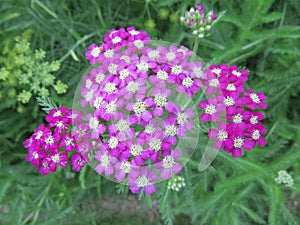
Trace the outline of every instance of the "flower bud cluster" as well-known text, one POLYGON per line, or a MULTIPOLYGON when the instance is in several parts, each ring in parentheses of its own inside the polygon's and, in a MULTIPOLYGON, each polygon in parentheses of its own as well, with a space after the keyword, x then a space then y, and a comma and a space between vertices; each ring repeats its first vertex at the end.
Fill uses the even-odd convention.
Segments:
POLYGON ((168 181, 168 185, 167 188, 178 192, 181 188, 184 188, 186 184, 185 183, 185 179, 183 177, 179 176, 174 176, 168 181))
POLYGON ((293 179, 290 174, 286 171, 284 170, 280 170, 279 172, 278 170, 278 175, 275 179, 275 182, 278 184, 282 184, 286 186, 286 187, 290 187, 294 185, 294 183, 293 179))
POLYGON ((185 12, 185 16, 181 16, 180 19, 181 23, 186 27, 192 30, 193 35, 194 35, 199 38, 204 38, 207 34, 207 33, 211 28, 213 22, 217 20, 217 16, 213 10, 209 11, 206 15, 205 12, 204 8, 200 3, 196 3, 196 8, 192 7, 191 6, 190 10, 185 12))

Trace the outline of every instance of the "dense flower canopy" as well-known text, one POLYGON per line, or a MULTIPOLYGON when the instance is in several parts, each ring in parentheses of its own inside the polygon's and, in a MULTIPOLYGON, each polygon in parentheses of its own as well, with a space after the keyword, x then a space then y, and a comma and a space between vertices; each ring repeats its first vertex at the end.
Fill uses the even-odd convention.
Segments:
POLYGON ((166 45, 159 42, 152 41, 145 31, 140 31, 133 27, 110 30, 104 37, 104 42, 100 44, 91 44, 85 56, 92 66, 83 77, 82 82, 76 97, 72 110, 65 107, 51 110, 46 119, 50 127, 42 125, 36 129, 33 135, 25 141, 24 145, 29 151, 27 158, 34 166, 38 166, 41 173, 46 175, 50 172, 55 172, 57 164, 62 167, 67 166, 69 156, 74 170, 79 171, 87 163, 92 164, 97 173, 102 174, 116 181, 127 183, 134 194, 144 190, 146 194, 151 194, 156 191, 155 183, 160 179, 169 179, 175 174, 179 174, 187 160, 191 155, 197 144, 199 131, 198 124, 212 121, 215 126, 208 131, 208 138, 215 139, 214 148, 223 149, 234 157, 242 157, 242 150, 251 150, 257 143, 262 147, 266 142, 263 136, 266 132, 260 120, 264 118, 263 114, 255 109, 259 108, 266 109, 264 93, 256 93, 251 89, 245 91, 244 84, 247 80, 249 74, 247 70, 239 70, 237 66, 229 66, 225 64, 210 66, 204 70, 204 66, 194 54, 184 46, 177 47, 171 44, 166 45), (191 140, 192 150, 187 150, 187 140, 191 140), (196 105, 192 100, 193 98, 199 100, 196 105), (199 98, 201 92, 205 93, 204 97, 199 98))

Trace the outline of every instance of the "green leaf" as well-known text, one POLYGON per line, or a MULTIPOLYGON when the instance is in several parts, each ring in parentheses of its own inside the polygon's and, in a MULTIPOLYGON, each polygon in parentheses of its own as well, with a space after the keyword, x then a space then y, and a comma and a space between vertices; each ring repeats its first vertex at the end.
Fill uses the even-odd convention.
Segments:
POLYGON ((270 184, 269 182, 269 193, 270 205, 270 209, 268 217, 268 221, 269 225, 277 225, 281 224, 279 218, 280 218, 280 214, 281 204, 283 200, 283 196, 279 186, 274 183, 275 184, 270 184))
POLYGON ((255 222, 261 224, 266 224, 266 222, 255 212, 246 206, 239 204, 235 203, 235 205, 239 207, 240 209, 246 213, 249 218, 250 218, 255 222))
POLYGON ((7 21, 11 20, 20 16, 22 14, 16 13, 2 13, 0 19, 0 24, 1 24, 7 21))
POLYGON ((282 16, 282 13, 278 12, 272 12, 272 13, 262 16, 262 18, 261 19, 263 23, 268 23, 273 22, 282 18, 283 14, 282 16))

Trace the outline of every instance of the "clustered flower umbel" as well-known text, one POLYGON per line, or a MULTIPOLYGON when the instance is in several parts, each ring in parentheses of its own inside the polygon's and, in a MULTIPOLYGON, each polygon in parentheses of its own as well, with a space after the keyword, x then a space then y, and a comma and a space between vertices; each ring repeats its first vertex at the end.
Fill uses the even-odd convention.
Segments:
POLYGON ((80 106, 92 108, 94 112, 88 115, 89 125, 93 138, 97 141, 100 135, 104 133, 108 135, 98 147, 94 156, 98 163, 95 169, 98 173, 113 177, 119 182, 126 182, 134 194, 143 190, 149 195, 156 191, 155 182, 159 179, 170 179, 172 175, 180 173, 182 167, 180 163, 182 152, 177 147, 178 141, 188 135, 189 131, 193 129, 195 125, 190 121, 196 115, 191 108, 182 108, 178 102, 173 102, 171 97, 176 90, 176 95, 185 95, 187 99, 191 99, 200 89, 200 74, 192 69, 196 67, 201 70, 202 66, 201 62, 188 62, 193 52, 182 46, 178 48, 172 45, 168 47, 161 46, 151 47, 151 40, 145 31, 138 31, 133 26, 126 29, 121 28, 117 30, 113 29, 104 37, 104 43, 98 45, 94 44, 90 45, 86 57, 95 67, 83 77, 84 83, 81 89, 82 101, 80 106), (99 125, 106 125, 99 130, 99 125))
POLYGON ((24 147, 28 149, 27 160, 32 163, 33 166, 36 166, 43 175, 47 175, 51 172, 56 172, 57 166, 63 167, 67 166, 69 156, 71 159, 72 169, 78 172, 87 162, 78 145, 78 141, 81 141, 77 131, 70 130, 75 123, 81 122, 82 112, 77 112, 62 105, 60 108, 51 110, 45 120, 50 124, 48 126, 40 125, 28 139, 24 143, 24 147))
POLYGON ((215 122, 220 120, 220 115, 225 114, 225 120, 219 123, 217 128, 211 128, 208 134, 209 138, 216 139, 214 147, 218 149, 223 149, 234 157, 242 157, 242 149, 249 150, 253 149, 257 143, 261 146, 265 145, 266 141, 263 135, 266 134, 266 130, 260 121, 264 119, 264 115, 256 109, 266 109, 267 106, 265 102, 266 97, 262 92, 256 93, 251 89, 245 90, 244 85, 248 78, 249 70, 239 70, 237 66, 229 66, 225 64, 219 65, 221 66, 213 65, 204 71, 202 83, 205 88, 205 92, 207 96, 208 100, 202 100, 198 106, 204 111, 199 118, 204 122, 211 121, 215 122))
POLYGON ((186 27, 192 30, 193 35, 197 36, 199 38, 204 38, 207 33, 206 32, 210 30, 213 22, 217 20, 217 17, 213 10, 209 11, 205 16, 205 11, 203 6, 199 3, 196 4, 196 9, 192 6, 189 11, 185 11, 185 17, 181 16, 180 19, 181 23, 186 27))
POLYGON ((3 57, 0 57, 0 62, 3 62, 4 66, 0 68, 0 100, 2 95, 3 98, 17 98, 18 102, 25 104, 29 102, 33 95, 45 98, 49 96, 51 85, 58 94, 63 94, 67 92, 68 86, 59 80, 55 81, 56 77, 51 73, 58 71, 60 67, 59 61, 47 62, 49 61, 44 61, 46 54, 44 50, 40 49, 33 51, 27 38, 19 36, 15 38, 14 46, 6 45, 3 51, 3 57), (18 86, 22 87, 22 91, 18 89, 18 86), (18 96, 14 96, 17 92, 18 96))
POLYGON ((278 170, 278 175, 275 179, 275 182, 278 184, 282 184, 286 186, 287 187, 292 187, 294 184, 293 178, 291 176, 288 172, 284 170, 280 170, 279 172, 278 170))
POLYGON ((186 186, 185 181, 186 180, 182 177, 180 176, 174 176, 170 179, 169 179, 167 188, 178 192, 180 189, 185 187, 186 186))
MULTIPOLYGON (((213 65, 202 73, 202 62, 193 62, 192 52, 183 46, 177 47, 172 45, 168 47, 161 46, 151 47, 151 40, 145 31, 138 31, 135 27, 111 29, 104 37, 104 42, 99 45, 91 44, 85 56, 94 66, 83 78, 83 84, 80 91, 82 97, 81 106, 91 112, 82 116, 82 121, 73 122, 73 132, 76 145, 75 149, 82 157, 80 162, 96 161, 95 171, 108 177, 114 177, 116 181, 127 183, 134 194, 143 191, 149 195, 156 191, 155 182, 159 179, 169 179, 180 173, 182 168, 181 159, 187 149, 178 149, 178 144, 182 138, 186 137, 195 126, 191 121, 196 116, 195 108, 182 108, 179 102, 172 102, 172 95, 182 95, 189 99, 193 97, 203 87, 209 98, 198 105, 203 112, 200 118, 204 123, 210 120, 219 124, 218 129, 211 129, 208 137, 217 139, 215 147, 222 148, 236 157, 241 156, 241 147, 249 151, 257 142, 262 146, 266 140, 261 136, 266 132, 259 120, 263 119, 263 114, 257 111, 251 111, 258 107, 265 108, 265 96, 261 93, 256 94, 250 89, 248 94, 244 91, 243 84, 247 79, 248 71, 244 70, 238 72, 237 66, 213 65), (219 121, 221 113, 226 114, 227 123, 219 121), (245 110, 244 105, 252 110, 245 110)), ((38 149, 43 148, 49 152, 49 143, 41 142, 38 149)), ((60 142, 57 135, 53 135, 55 145, 60 142)), ((170 185, 176 190, 180 185, 170 185)), ((30 139, 25 146, 32 146, 30 139)))

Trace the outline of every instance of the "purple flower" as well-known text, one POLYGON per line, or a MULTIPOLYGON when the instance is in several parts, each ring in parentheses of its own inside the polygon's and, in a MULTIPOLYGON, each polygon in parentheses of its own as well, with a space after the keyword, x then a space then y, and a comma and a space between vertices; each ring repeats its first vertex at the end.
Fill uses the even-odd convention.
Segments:
POLYGON ((158 46, 157 49, 160 53, 161 56, 157 59, 157 62, 163 64, 167 64, 171 65, 178 64, 184 57, 184 56, 183 52, 179 51, 179 50, 176 46, 172 45, 168 48, 170 49, 167 49, 162 46, 158 46))
POLYGON ((37 142, 41 144, 44 143, 45 137, 46 134, 51 133, 52 133, 50 129, 51 128, 46 127, 44 124, 40 124, 42 125, 39 125, 37 129, 35 129, 33 136, 32 134, 32 138, 31 142, 37 142))
POLYGON ((214 11, 212 9, 209 13, 211 21, 212 20, 213 21, 217 20, 217 17, 214 11))
POLYGON ((262 147, 265 146, 266 142, 266 140, 263 136, 265 133, 266 135, 266 130, 263 125, 262 123, 258 123, 253 126, 250 127, 249 132, 249 133, 244 136, 251 138, 258 143, 258 145, 262 147))
POLYGON ((170 148, 172 145, 171 143, 164 139, 164 134, 162 131, 158 130, 156 130, 149 139, 146 140, 149 147, 147 149, 146 147, 147 153, 150 149, 151 155, 151 160, 155 162, 159 159, 160 155, 161 152, 163 157, 170 154, 170 148))
POLYGON ((51 158, 47 157, 45 157, 41 162, 39 166, 38 167, 39 170, 41 174, 46 175, 50 174, 48 173, 51 172, 56 172, 56 166, 55 162, 52 161, 51 158))
POLYGON ((86 163, 84 159, 81 154, 74 154, 71 158, 72 169, 75 171, 79 172, 83 167, 86 163))
POLYGON ((88 51, 86 53, 86 59, 90 61, 90 64, 95 64, 97 61, 100 55, 100 54, 102 51, 101 47, 99 47, 95 44, 92 44, 88 47, 88 51))
MULTIPOLYGON (((240 82, 239 81, 231 82, 228 80, 224 81, 226 82, 220 82, 220 88, 225 96, 230 96, 236 98, 242 93, 244 92, 244 85, 240 82)), ((226 79, 228 79, 227 77, 226 79)))
POLYGON ((246 126, 244 115, 246 113, 244 112, 244 108, 240 107, 237 107, 233 109, 232 112, 226 114, 226 119, 230 121, 233 128, 231 129, 244 130, 248 127, 246 126))
POLYGON ((114 94, 113 94, 109 96, 102 102, 101 107, 100 109, 96 109, 94 113, 94 114, 96 117, 100 117, 106 121, 110 121, 113 118, 117 121, 121 118, 122 114, 123 113, 117 110, 121 108, 122 108, 124 104, 124 100, 120 98, 119 97, 118 95, 114 94))
POLYGON ((141 121, 141 125, 145 129, 140 131, 138 136, 141 138, 149 141, 152 136, 153 135, 155 131, 159 131, 162 132, 162 131, 158 124, 158 120, 156 118, 152 118, 149 122, 141 121))
POLYGON ((43 149, 46 150, 50 150, 52 152, 57 152, 59 147, 57 143, 59 142, 61 137, 60 136, 60 132, 59 134, 55 133, 52 136, 52 133, 48 133, 44 135, 46 136, 45 137, 43 145, 43 149))
POLYGON ((81 111, 76 111, 75 109, 71 109, 66 112, 65 117, 69 119, 70 126, 71 125, 77 125, 81 123, 82 122, 82 118, 84 113, 81 111))
POLYGON ((142 50, 146 44, 148 44, 151 40, 150 38, 145 31, 139 30, 141 31, 137 31, 135 27, 128 27, 127 30, 129 34, 128 41, 129 41, 128 45, 128 49, 133 52, 137 51, 138 50, 142 50))
POLYGON ((176 88, 176 90, 180 93, 185 92, 187 97, 192 98, 194 95, 194 93, 198 92, 200 88, 200 80, 196 78, 193 78, 187 75, 183 74, 179 74, 178 77, 178 85, 176 88))
POLYGON ((88 163, 89 161, 89 159, 88 154, 92 148, 92 143, 90 141, 86 140, 87 141, 82 141, 78 143, 78 145, 77 152, 81 154, 88 163))
POLYGON ((229 71, 230 69, 230 75, 229 73, 228 79, 233 82, 236 81, 243 83, 247 81, 248 79, 249 71, 247 70, 243 70, 239 71, 237 66, 235 65, 231 66, 230 65, 229 71))
POLYGON ((135 165, 139 166, 144 164, 145 160, 150 158, 150 151, 146 149, 145 150, 143 146, 146 144, 146 139, 144 139, 140 137, 139 137, 134 141, 130 140, 127 142, 130 153, 133 157, 133 161, 135 165))
POLYGON ((218 121, 220 118, 220 113, 225 111, 225 107, 223 103, 218 102, 216 98, 212 98, 212 97, 207 100, 205 100, 201 101, 199 105, 198 105, 200 109, 205 110, 205 111, 200 117, 200 119, 204 122, 208 122, 206 121, 210 120, 214 122, 218 121))
POLYGON ((85 87, 89 89, 90 89, 92 85, 96 85, 94 84, 100 85, 105 78, 106 76, 106 72, 107 72, 105 68, 102 65, 96 68, 93 68, 90 72, 90 74, 89 81, 85 81, 85 87))
POLYGON ((71 135, 75 140, 76 142, 80 142, 82 140, 89 140, 91 137, 90 133, 90 129, 89 124, 79 124, 75 127, 77 128, 73 131, 72 131, 71 135))
POLYGON ((229 125, 224 122, 220 122, 218 126, 218 129, 211 128, 208 133, 208 137, 213 139, 217 139, 215 143, 214 142, 214 147, 218 149, 222 149, 225 145, 225 141, 227 140, 229 135, 227 131, 227 126, 229 125))
POLYGON ((181 74, 185 74, 185 71, 182 65, 183 64, 173 64, 171 68, 171 69, 168 80, 170 82, 168 83, 176 84, 180 85, 180 79, 177 77, 181 74))
POLYGON ((147 59, 150 61, 156 61, 156 63, 161 56, 161 52, 157 49, 154 49, 150 47, 146 46, 141 50, 142 55, 147 59))
POLYGON ((162 116, 164 113, 164 108, 166 108, 167 109, 169 104, 168 99, 172 94, 172 91, 163 87, 165 88, 152 88, 152 94, 154 97, 155 108, 153 110, 153 115, 156 116, 162 116))
POLYGON ((89 127, 91 131, 91 138, 94 139, 98 139, 100 135, 104 133, 106 129, 106 125, 105 125, 101 123, 100 122, 98 118, 98 114, 97 116, 90 115, 92 114, 87 114, 87 116, 86 116, 88 120, 89 127))
POLYGON ((105 176, 109 176, 113 174, 114 173, 114 169, 113 165, 117 162, 117 159, 116 158, 109 155, 108 151, 104 150, 98 150, 95 154, 95 159, 101 162, 96 166, 95 171, 100 174, 102 174, 104 171, 105 176))
POLYGON ((205 91, 206 94, 211 95, 215 93, 215 92, 219 90, 219 81, 216 74, 211 71, 210 69, 206 69, 203 74, 203 85, 207 87, 205 91))
POLYGON ((200 15, 204 14, 205 13, 204 8, 200 3, 197 3, 196 6, 196 8, 200 15))
POLYGON ((245 136, 244 131, 240 130, 236 130, 232 129, 231 125, 229 123, 228 131, 229 137, 225 142, 225 146, 224 150, 229 153, 231 153, 234 158, 243 156, 242 155, 242 148, 246 150, 250 150, 254 148, 255 146, 255 141, 251 140, 245 139, 245 136))
POLYGON ((116 162, 114 166, 115 168, 115 178, 116 178, 118 182, 120 182, 124 180, 126 176, 126 174, 129 174, 132 170, 132 169, 137 167, 132 163, 133 161, 130 162, 126 160, 122 161, 120 161, 116 162))
POLYGON ((76 145, 74 137, 71 137, 70 134, 66 133, 64 135, 63 133, 60 141, 59 146, 64 146, 64 150, 67 152, 71 152, 77 147, 77 143, 76 145))
POLYGON ((113 29, 112 30, 108 32, 108 34, 104 36, 105 46, 108 48, 112 48, 119 49, 127 44, 127 42, 126 38, 128 37, 128 33, 126 32, 124 28, 121 28, 117 30, 113 29))
POLYGON ((99 85, 95 84, 90 87, 91 88, 87 88, 84 86, 82 86, 80 90, 81 90, 81 95, 83 98, 82 102, 81 100, 81 105, 82 107, 86 107, 88 103, 92 102, 91 101, 94 97, 95 92, 98 90, 98 86, 99 85))
POLYGON ((154 166, 155 168, 160 170, 160 174, 161 178, 165 179, 169 179, 170 178, 172 174, 177 174, 181 172, 182 168, 182 166, 174 160, 177 160, 180 156, 180 151, 176 148, 172 150, 170 155, 165 157, 160 161, 154 164, 154 166))
POLYGON ((257 111, 259 112, 246 111, 244 114, 244 118, 247 123, 248 123, 248 127, 251 127, 255 125, 260 121, 264 119, 264 115, 261 112, 257 111))
POLYGON ((143 120, 147 122, 148 121, 152 118, 152 114, 148 109, 148 108, 152 108, 154 106, 154 102, 152 98, 150 96, 149 98, 143 99, 141 99, 135 102, 127 102, 126 109, 127 110, 131 112, 133 111, 135 113, 134 115, 139 123, 143 120))
POLYGON ((131 71, 134 71, 137 75, 138 78, 142 78, 144 79, 148 77, 148 73, 149 69, 152 69, 156 67, 157 65, 155 61, 152 61, 147 58, 148 57, 142 56, 141 56, 139 61, 136 61, 136 62, 129 65, 128 66, 127 68, 131 71))
POLYGON ((107 95, 119 94, 118 93, 119 89, 119 85, 121 81, 119 77, 111 74, 110 74, 106 76, 100 86, 100 90, 104 90, 102 91, 108 94, 107 95))
MULTIPOLYGON (((109 134, 108 141, 103 144, 103 147, 108 150, 109 150, 110 155, 114 157, 119 157, 122 152, 122 151, 126 150, 126 146, 125 142, 120 141, 114 134, 109 134)), ((128 155, 127 159, 129 157, 128 155)))
POLYGON ((177 141, 176 136, 177 138, 178 132, 178 130, 176 117, 169 116, 161 121, 161 125, 164 130, 164 139, 166 140, 173 145, 175 145, 177 141))
POLYGON ((251 109, 255 109, 257 107, 264 109, 266 109, 267 105, 264 101, 266 98, 266 96, 261 92, 257 93, 257 94, 253 92, 253 90, 249 88, 249 90, 248 88, 249 94, 246 94, 244 98, 245 103, 247 107, 251 109))
POLYGON ((27 160, 32 163, 33 166, 38 166, 40 165, 40 161, 44 158, 46 157, 46 153, 43 151, 38 150, 40 149, 31 149, 27 152, 29 153, 26 155, 27 160))
POLYGON ((50 157, 52 161, 61 167, 65 167, 67 165, 68 161, 67 162, 68 156, 68 154, 64 152, 60 153, 57 153, 51 154, 47 157, 50 157))
POLYGON ((193 113, 192 109, 187 109, 184 111, 181 110, 180 106, 175 105, 177 104, 172 103, 170 107, 170 113, 171 111, 174 115, 171 114, 170 116, 175 116, 176 121, 178 126, 177 133, 178 137, 182 137, 186 136, 186 132, 189 130, 193 129, 194 125, 193 124, 189 119, 193 118, 194 116, 194 111, 193 113))
POLYGON ((146 96, 147 87, 146 84, 146 79, 139 78, 135 80, 132 77, 128 79, 128 84, 127 82, 126 87, 122 88, 120 92, 120 96, 121 96, 126 100, 132 99, 132 98, 135 94, 135 99, 137 100, 144 99, 146 96))
POLYGON ((150 83, 154 84, 157 88, 164 88, 166 86, 166 82, 168 79, 170 67, 169 65, 165 65, 161 66, 158 66, 152 70, 157 74, 154 74, 149 77, 149 79, 150 83))
POLYGON ((156 191, 156 188, 153 183, 157 180, 157 176, 155 172, 148 170, 150 169, 146 166, 142 167, 141 167, 137 170, 132 170, 129 174, 128 179, 128 183, 130 186, 130 190, 135 194, 140 192, 142 188, 143 188, 146 194, 149 195, 150 195, 156 191))

